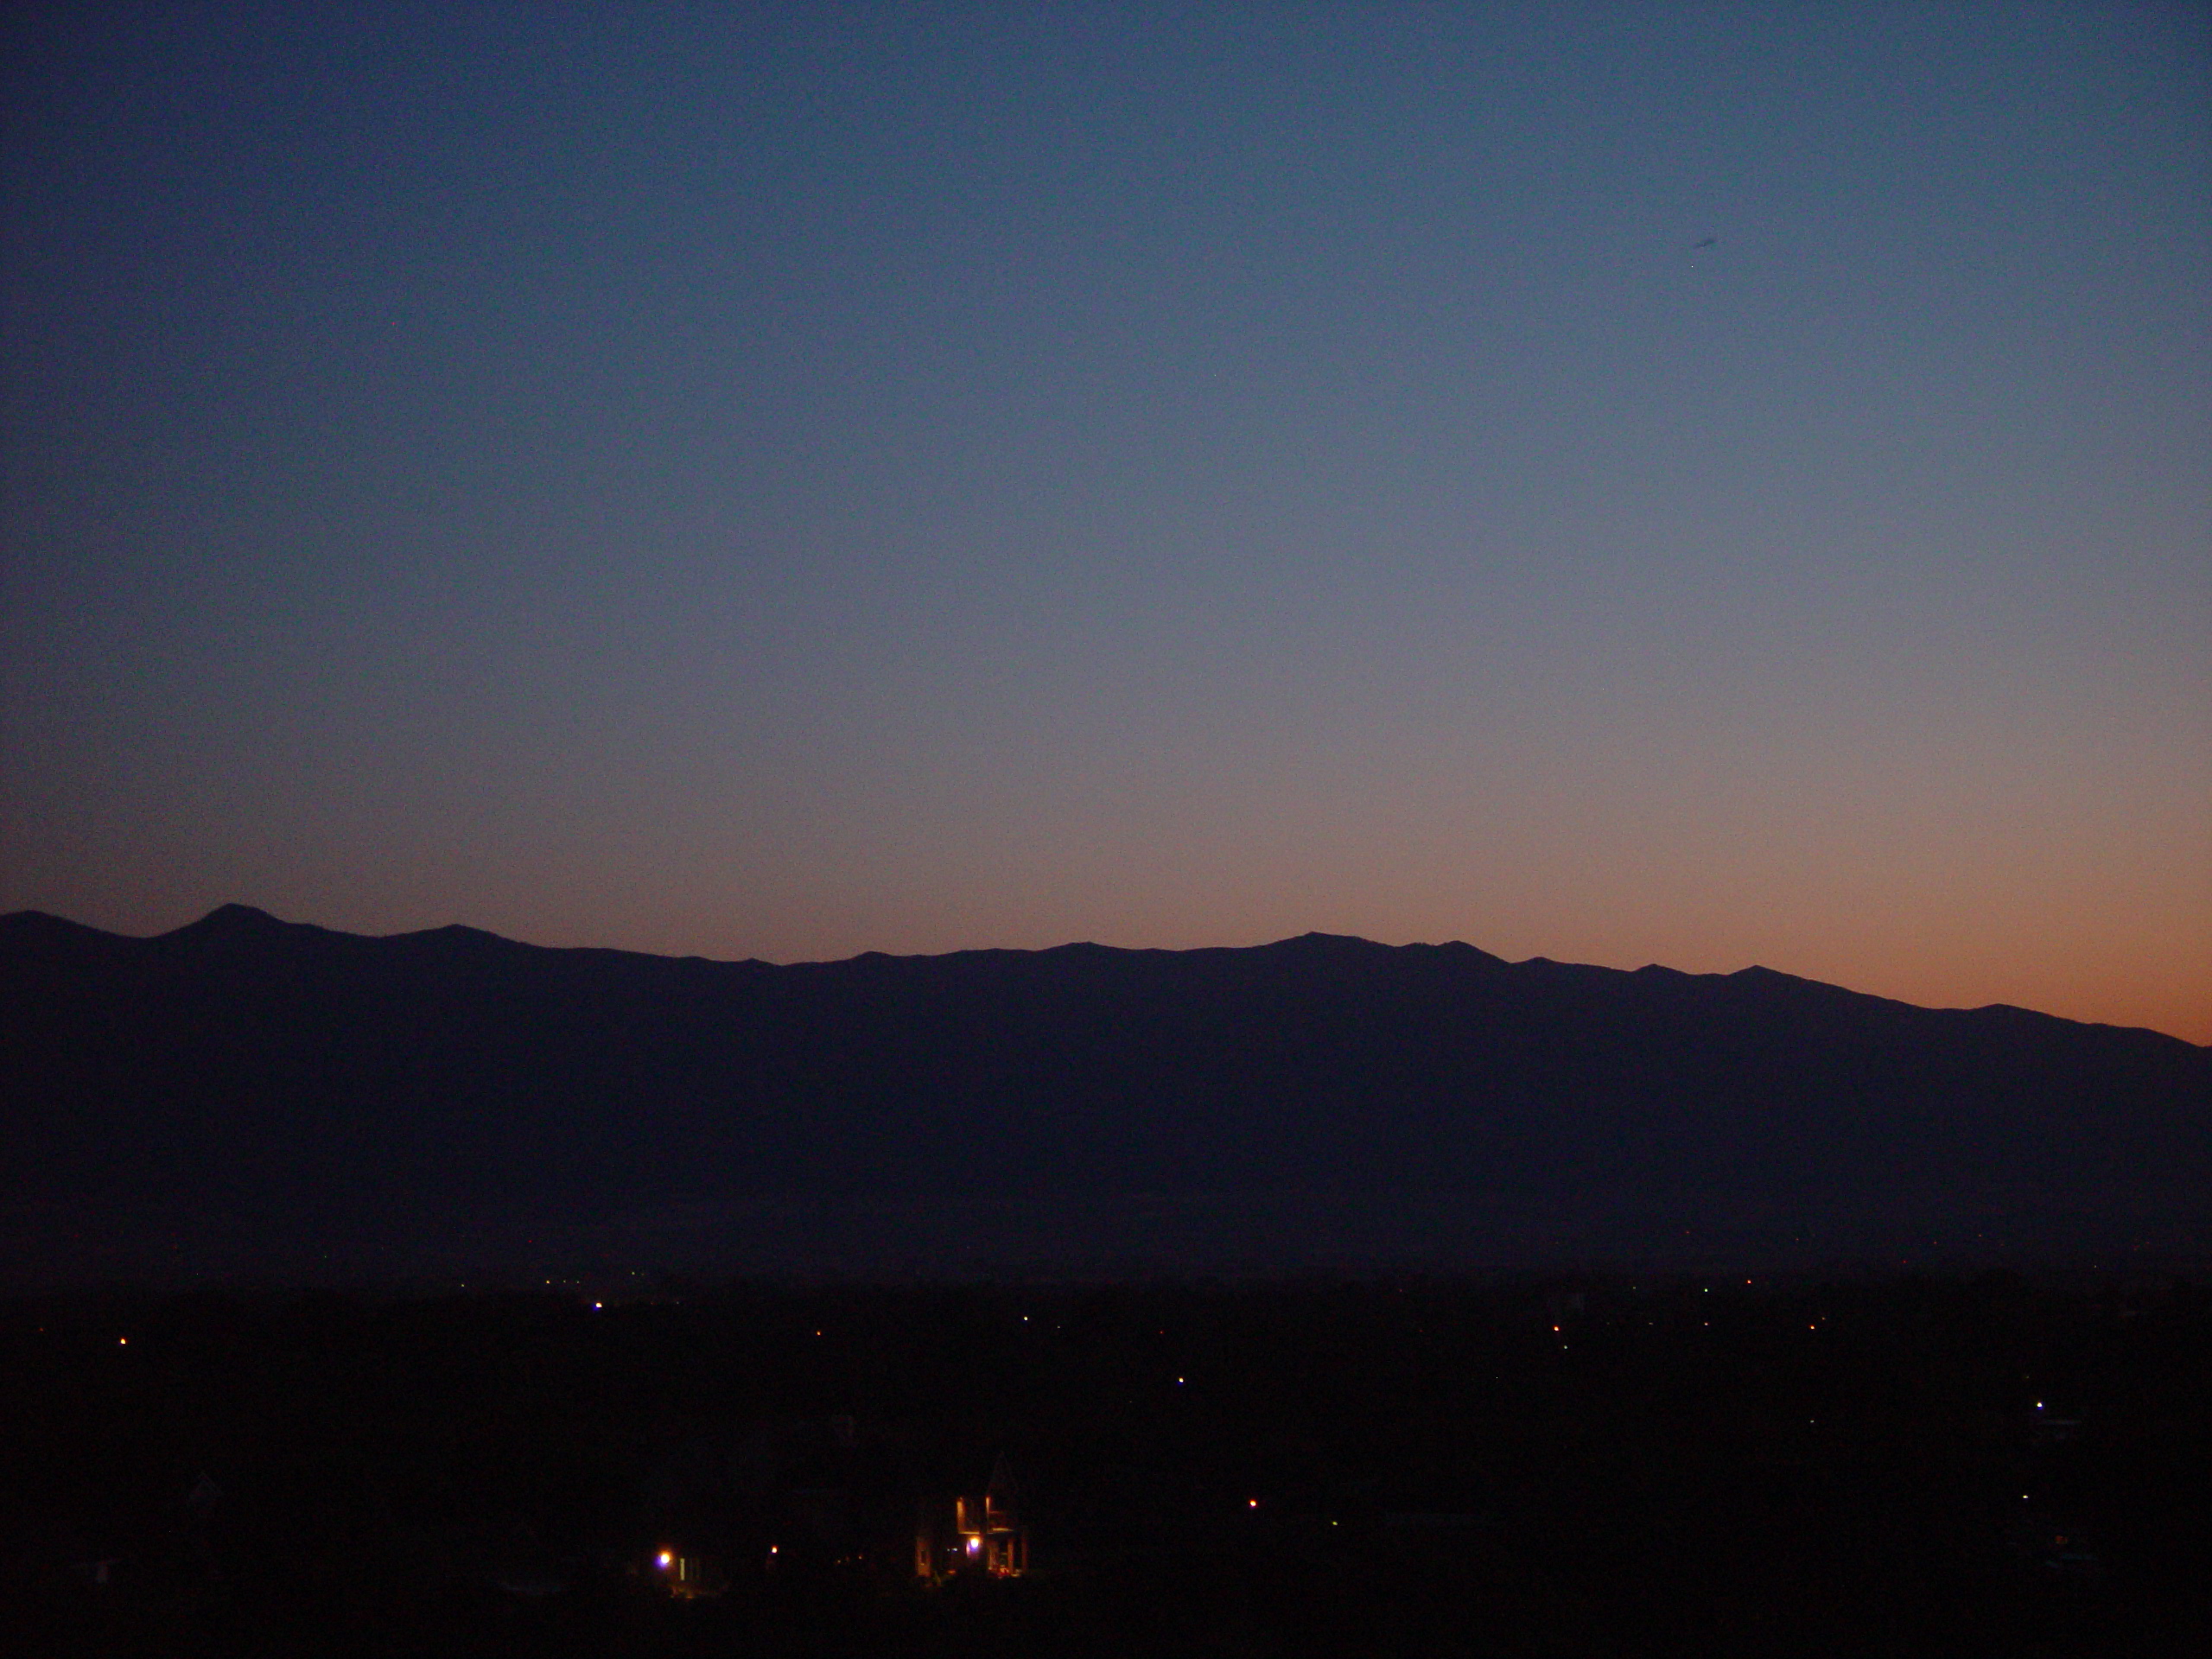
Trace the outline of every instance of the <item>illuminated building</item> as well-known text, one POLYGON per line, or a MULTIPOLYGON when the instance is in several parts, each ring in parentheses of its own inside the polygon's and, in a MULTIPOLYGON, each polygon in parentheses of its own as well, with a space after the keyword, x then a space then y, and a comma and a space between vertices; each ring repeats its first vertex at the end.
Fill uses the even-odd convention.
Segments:
POLYGON ((1004 1455, 995 1460, 987 1491, 981 1497, 965 1495, 924 1503, 915 1533, 915 1568, 917 1578, 935 1583, 954 1576, 979 1574, 1003 1578, 1020 1575, 1028 1568, 1028 1534, 1019 1515, 1019 1495, 1004 1455))
POLYGON ((665 1548, 654 1554, 652 1568, 663 1586, 672 1596, 683 1599, 720 1595, 728 1586, 727 1578, 717 1565, 702 1556, 665 1548))

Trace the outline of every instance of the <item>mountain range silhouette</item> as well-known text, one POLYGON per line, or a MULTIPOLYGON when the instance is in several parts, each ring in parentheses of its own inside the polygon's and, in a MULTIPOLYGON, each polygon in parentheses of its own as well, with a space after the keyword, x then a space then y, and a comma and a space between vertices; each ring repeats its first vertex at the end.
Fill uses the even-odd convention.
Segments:
POLYGON ((463 925, 376 938, 294 924, 233 904, 156 938, 121 937, 31 911, 0 918, 0 1280, 20 1287, 85 1279, 672 1268, 931 1275, 981 1271, 1262 1271, 1395 1263, 1455 1268, 1609 1260, 1923 1258, 2202 1249, 2212 1231, 2212 1051, 2152 1032, 2087 1025, 2009 1007, 1930 1011, 1754 967, 1724 976, 1503 960, 1464 944, 1394 947, 1316 933, 1249 949, 1124 950, 1087 944, 784 965, 527 945, 463 925))

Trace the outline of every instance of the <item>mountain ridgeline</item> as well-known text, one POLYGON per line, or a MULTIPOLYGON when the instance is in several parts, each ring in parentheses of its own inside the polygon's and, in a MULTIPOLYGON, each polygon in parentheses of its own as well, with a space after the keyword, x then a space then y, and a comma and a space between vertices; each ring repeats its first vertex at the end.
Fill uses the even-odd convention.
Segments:
POLYGON ((2012 1008, 1929 1011, 1755 968, 1725 976, 1503 961, 1463 944, 1395 947, 1315 934, 1252 949, 988 950, 782 966, 524 945, 463 926, 373 938, 293 924, 235 905, 157 938, 122 938, 32 912, 0 918, 0 1278, 18 1282, 246 1273, 269 1277, 633 1267, 872 1274, 1491 1266, 1907 1252, 1972 1258, 2043 1251, 2202 1248, 2212 1213, 2212 1052, 2155 1033, 2083 1025, 2012 1008))

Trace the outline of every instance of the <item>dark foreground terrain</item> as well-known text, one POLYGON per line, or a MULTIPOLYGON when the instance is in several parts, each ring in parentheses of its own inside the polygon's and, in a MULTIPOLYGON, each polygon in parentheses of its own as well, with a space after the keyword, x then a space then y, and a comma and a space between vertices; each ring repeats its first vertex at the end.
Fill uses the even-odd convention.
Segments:
POLYGON ((10 1653, 1140 1654, 2212 1653, 2212 1291, 2185 1274, 2133 1279, 1702 1280, 794 1291, 604 1285, 397 1296, 82 1296, 0 1304, 0 1618, 10 1653), (912 1570, 917 1506, 982 1486, 1002 1456, 1033 1548, 1027 1576, 918 1586, 912 1570), (681 1553, 714 1596, 672 1598, 660 1551, 681 1553))

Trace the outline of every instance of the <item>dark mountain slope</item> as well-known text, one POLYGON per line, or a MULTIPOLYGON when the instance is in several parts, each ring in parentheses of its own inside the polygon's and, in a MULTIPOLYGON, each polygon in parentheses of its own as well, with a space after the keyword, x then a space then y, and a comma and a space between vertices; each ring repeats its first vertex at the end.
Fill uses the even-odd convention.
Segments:
POLYGON ((1392 1206, 1478 1208, 1534 1250, 1726 1227, 1976 1230, 2088 1222, 2112 1233, 2203 1223, 2212 1185, 2212 1052, 2152 1033, 2086 1026, 2014 1010, 1927 1011, 1756 969, 1722 977, 1502 961, 1464 944, 1394 948, 1318 934, 1244 950, 1127 951, 1088 945, 785 966, 531 947, 461 926, 379 939, 346 935, 229 906, 170 935, 131 940, 29 912, 0 918, 0 1185, 17 1274, 47 1273, 73 1227, 126 1270, 143 1257, 194 1262, 216 1229, 242 1260, 353 1259, 375 1241, 448 1239, 448 1254, 556 1238, 673 1206, 803 1199, 848 1206, 1043 1204, 1075 1219, 1128 1194, 1207 1195, 1205 1202, 1356 1204, 1373 1250, 1389 1248, 1392 1206))

